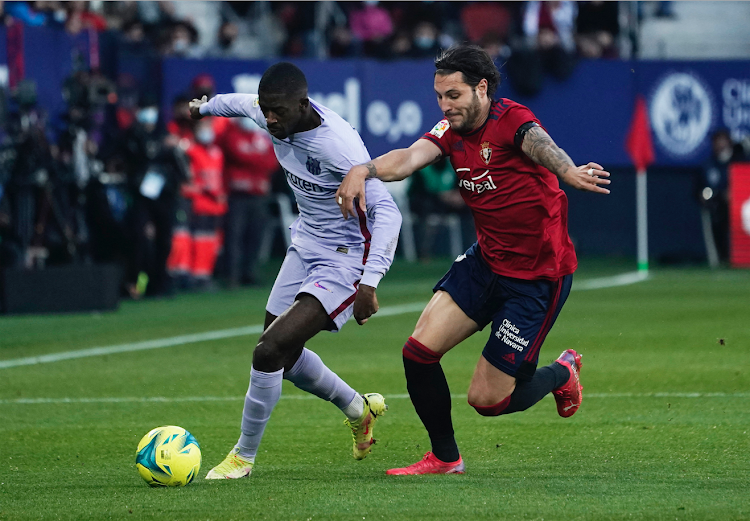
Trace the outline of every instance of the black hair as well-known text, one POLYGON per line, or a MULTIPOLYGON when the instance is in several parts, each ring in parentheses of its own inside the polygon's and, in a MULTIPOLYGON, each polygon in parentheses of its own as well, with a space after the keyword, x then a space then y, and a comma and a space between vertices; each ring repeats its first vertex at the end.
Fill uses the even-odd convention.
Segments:
POLYGON ((436 75, 448 75, 461 71, 465 83, 475 88, 483 78, 488 81, 488 96, 492 98, 501 82, 501 75, 489 54, 479 46, 474 45, 456 44, 445 50, 441 51, 435 60, 436 75))
POLYGON ((301 93, 307 94, 308 85, 304 74, 298 67, 291 63, 287 62, 280 62, 269 67, 264 73, 260 81, 258 90, 267 94, 295 95, 301 93))

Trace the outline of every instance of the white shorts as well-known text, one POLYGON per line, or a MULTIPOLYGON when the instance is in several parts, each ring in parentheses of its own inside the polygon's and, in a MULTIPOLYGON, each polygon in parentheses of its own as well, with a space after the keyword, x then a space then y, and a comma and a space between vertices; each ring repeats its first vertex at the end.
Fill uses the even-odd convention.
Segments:
POLYGON ((336 327, 331 331, 338 331, 353 314, 353 305, 357 292, 357 287, 363 272, 361 256, 340 254, 333 252, 327 255, 307 250, 293 245, 288 250, 270 294, 266 310, 277 317, 291 306, 299 293, 312 294, 322 305, 336 327))

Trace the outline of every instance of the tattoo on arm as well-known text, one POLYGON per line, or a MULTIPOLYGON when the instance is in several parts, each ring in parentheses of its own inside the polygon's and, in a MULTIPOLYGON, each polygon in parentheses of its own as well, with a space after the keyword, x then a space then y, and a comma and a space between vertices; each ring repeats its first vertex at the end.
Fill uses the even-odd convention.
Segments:
POLYGON ((547 133, 540 127, 533 127, 527 132, 522 144, 522 150, 534 161, 559 176, 565 172, 571 166, 575 166, 572 160, 563 150, 558 147, 547 133))
POLYGON ((375 166, 374 166, 372 162, 369 162, 363 166, 367 167, 368 173, 367 178, 373 178, 377 177, 377 170, 375 166))

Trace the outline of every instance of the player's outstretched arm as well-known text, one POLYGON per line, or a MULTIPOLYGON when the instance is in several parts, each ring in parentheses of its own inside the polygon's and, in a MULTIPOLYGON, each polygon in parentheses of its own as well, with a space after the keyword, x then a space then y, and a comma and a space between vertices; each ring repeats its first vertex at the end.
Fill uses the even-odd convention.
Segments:
POLYGON ((403 180, 416 171, 439 160, 442 154, 439 148, 433 143, 424 139, 420 139, 406 149, 396 149, 378 157, 365 164, 352 167, 346 175, 335 196, 345 219, 351 215, 355 217, 354 200, 358 199, 361 210, 366 212, 365 187, 365 180, 369 178, 378 178, 386 182, 403 180))
POLYGON ((209 101, 205 95, 200 99, 193 99, 189 104, 190 115, 194 119, 200 119, 206 116, 233 117, 250 117, 257 120, 257 115, 259 111, 256 101, 258 96, 249 94, 235 94, 224 94, 216 95, 209 101))
POLYGON ((534 126, 527 131, 522 143, 522 149, 526 155, 538 164, 545 167, 559 177, 563 181, 576 189, 600 193, 609 194, 609 190, 599 185, 609 185, 611 181, 609 179, 610 173, 604 170, 602 166, 596 163, 590 162, 586 165, 576 166, 568 155, 558 147, 544 129, 538 126, 534 126))

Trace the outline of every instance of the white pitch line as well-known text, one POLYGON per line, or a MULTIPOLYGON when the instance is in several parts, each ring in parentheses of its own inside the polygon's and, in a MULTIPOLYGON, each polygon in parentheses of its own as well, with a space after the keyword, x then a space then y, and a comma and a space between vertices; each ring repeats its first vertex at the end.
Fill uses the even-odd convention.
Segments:
MULTIPOLYGON (((105 397, 83 398, 34 398, 0 399, 0 405, 66 404, 134 403, 172 403, 195 402, 239 402, 243 400, 244 396, 198 396, 196 397, 105 397)), ((590 393, 583 395, 589 399, 626 398, 750 398, 750 392, 737 392, 733 393, 717 392, 656 392, 652 393, 590 393)), ((280 399, 289 400, 313 400, 319 398, 310 394, 283 394, 280 399)), ((409 399, 409 394, 386 394, 385 396, 388 400, 409 399)), ((467 399, 467 394, 451 394, 451 399, 467 399)), ((545 398, 551 398, 550 394, 545 398)))
MULTIPOLYGON (((123 344, 101 347, 97 347, 30 357, 5 360, 0 360, 0 369, 4 369, 18 366, 42 364, 74 359, 113 354, 162 348, 212 340, 259 334, 263 331, 263 325, 253 325, 244 327, 211 331, 200 333, 152 340, 140 342, 123 344)), ((414 312, 422 311, 426 303, 413 303, 382 308, 372 318, 397 315, 414 312)))
POLYGON ((646 271, 636 271, 609 277, 595 278, 573 283, 572 290, 589 290, 600 289, 628 285, 640 282, 648 279, 650 274, 646 271))
MULTIPOLYGON (((139 342, 81 349, 37 356, 4 360, 0 360, 0 369, 4 369, 21 366, 43 364, 75 359, 129 352, 156 349, 206 341, 258 334, 263 330, 263 325, 253 325, 244 327, 210 331, 201 333, 164 338, 139 342)), ((574 284, 573 290, 585 290, 600 289, 636 283, 648 278, 647 272, 633 272, 615 276, 585 280, 574 284)), ((392 316, 422 311, 427 303, 412 303, 381 308, 373 318, 392 316)))

